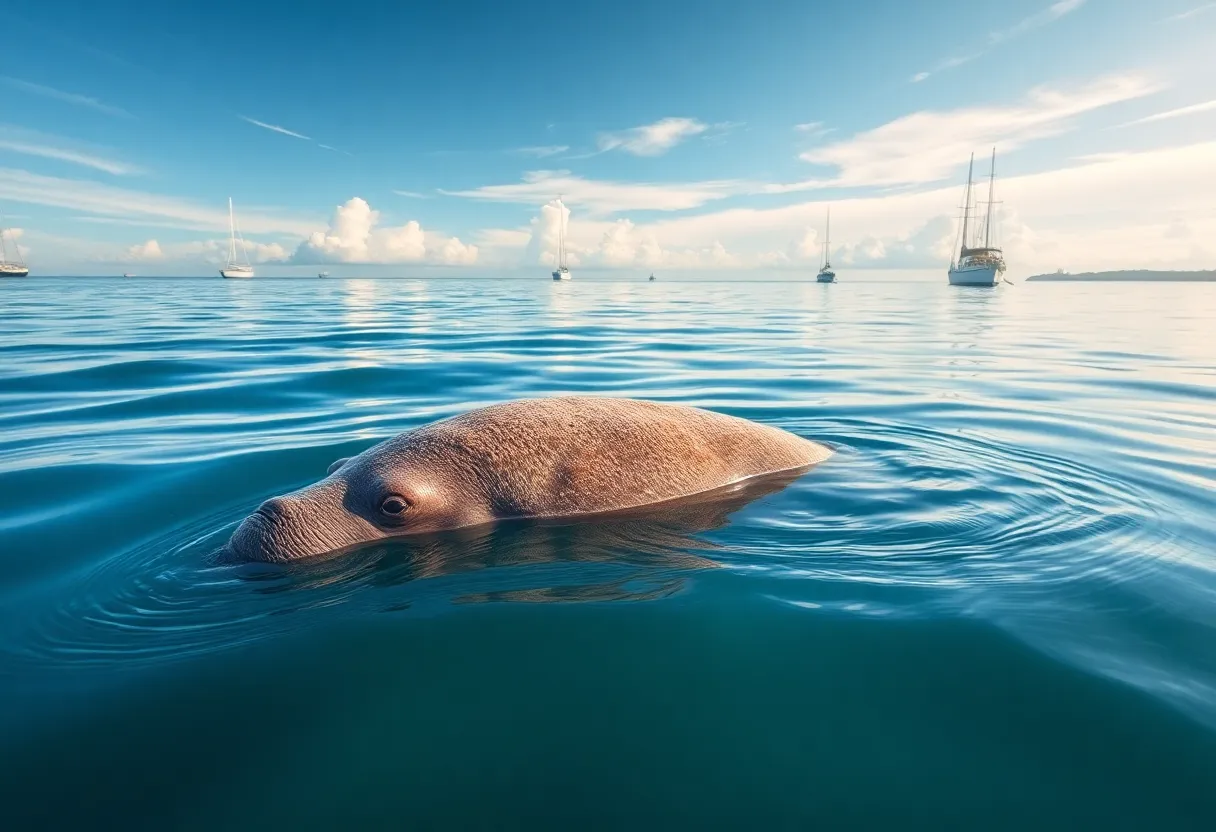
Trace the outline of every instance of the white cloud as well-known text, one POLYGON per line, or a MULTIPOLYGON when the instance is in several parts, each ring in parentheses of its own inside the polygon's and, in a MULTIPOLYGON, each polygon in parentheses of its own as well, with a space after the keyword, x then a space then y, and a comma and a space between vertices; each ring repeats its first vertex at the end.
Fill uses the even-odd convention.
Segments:
POLYGON ((620 149, 638 156, 652 156, 661 155, 687 138, 700 134, 710 128, 696 119, 675 117, 668 117, 651 124, 614 132, 602 133, 597 143, 600 151, 620 149))
POLYGON ((1162 112, 1128 122, 1119 126, 1124 127, 1176 118, 1216 109, 1216 99, 1162 112))
MULTIPOLYGON (((184 199, 120 188, 91 181, 44 176, 23 170, 0 168, 0 203, 15 202, 59 207, 129 222, 134 225, 144 220, 156 224, 167 220, 189 229, 228 232, 227 204, 203 205, 184 199)), ((260 210, 244 210, 238 204, 237 212, 241 228, 248 233, 289 233, 303 236, 316 227, 315 221, 295 217, 267 214, 260 210)))
MULTIPOLYGON (((313 141, 310 137, 279 126, 256 120, 242 115, 238 117, 249 123, 267 130, 308 141, 313 141)), ((327 149, 333 150, 333 148, 326 146, 327 149)))
POLYGON ((1210 2, 1170 16, 1165 19, 1168 21, 1175 21, 1184 20, 1194 16, 1211 10, 1216 8, 1216 2, 1210 2))
POLYGON ((492 202, 531 204, 543 203, 560 194, 567 203, 583 207, 594 216, 601 216, 628 210, 675 211, 698 207, 708 202, 724 198, 747 189, 747 185, 736 180, 726 180, 671 184, 649 183, 626 183, 585 179, 564 171, 535 171, 525 174, 522 182, 505 185, 491 185, 463 191, 440 191, 445 194, 492 202))
POLYGON ((1101 79, 1076 91, 1060 91, 1044 88, 1033 89, 1024 102, 1018 105, 973 107, 947 111, 923 111, 907 115, 850 138, 804 152, 800 158, 813 163, 835 166, 840 171, 834 178, 774 187, 767 190, 778 192, 828 186, 883 186, 933 182, 951 175, 974 148, 997 144, 1005 152, 1035 140, 1067 132, 1074 117, 1106 106, 1144 96, 1159 88, 1147 80, 1136 76, 1117 76, 1101 79))
POLYGON ((1059 1, 1042 10, 1021 20, 1009 29, 991 34, 989 40, 993 45, 1006 41, 1047 25, 1076 10, 1084 4, 1085 0, 1057 0, 1059 1))
POLYGON ((61 161, 88 167, 115 175, 130 175, 144 173, 143 169, 136 165, 107 158, 92 150, 69 146, 70 142, 55 136, 18 128, 0 127, 0 150, 61 161))
POLYGON ((531 232, 528 228, 516 229, 508 229, 491 228, 479 230, 476 234, 476 241, 478 245, 487 247, 520 248, 526 246, 531 237, 531 232))
MULTIPOLYGON (((672 249, 663 249, 651 228, 638 226, 630 219, 620 219, 613 222, 570 222, 570 208, 554 200, 542 206, 540 213, 531 220, 522 253, 522 264, 526 266, 541 265, 549 268, 557 264, 558 230, 564 213, 567 227, 567 260, 571 267, 615 268, 732 268, 740 266, 744 261, 715 240, 701 246, 672 249)), ((517 243, 521 238, 513 233, 509 239, 517 243)))
POLYGON ((429 195, 419 192, 403 190, 393 190, 393 193, 404 197, 422 199, 428 199, 429 195))
POLYGON ((1019 21, 1007 29, 990 33, 987 40, 987 46, 979 51, 967 55, 951 57, 936 65, 933 69, 916 73, 910 80, 914 83, 922 82, 932 75, 967 63, 979 57, 995 46, 1047 25, 1076 10, 1084 4, 1086 0, 1057 0, 1059 1, 1019 21))
POLYGON ((565 145, 553 145, 549 146, 539 146, 523 147, 515 149, 514 152, 520 154, 534 156, 540 158, 556 155, 568 151, 569 147, 565 145))
POLYGON ((126 259, 135 261, 148 260, 155 260, 162 259, 164 255, 157 240, 150 239, 144 243, 132 245, 126 251, 126 259))
POLYGON ((47 86, 7 76, 0 76, 0 81, 13 88, 32 94, 91 109, 108 115, 122 117, 131 117, 128 112, 120 108, 105 104, 97 99, 92 97, 79 94, 66 92, 47 86))
POLYGON ((979 57, 981 53, 974 53, 967 55, 950 57, 935 65, 931 70, 918 72, 911 77, 910 81, 913 83, 919 83, 942 71, 963 65, 979 57))
MULTIPOLYGON (((1209 268, 1216 259, 1216 214, 1212 213, 1209 194, 1216 185, 1216 142, 1149 151, 1107 155, 1056 170, 997 180, 998 230, 1014 278, 1041 271, 1143 267, 1155 268, 1209 268)), ((961 195, 961 183, 923 191, 832 199, 833 261, 854 267, 945 268, 957 229, 952 217, 961 195)), ((766 209, 734 208, 714 213, 666 218, 635 227, 634 235, 651 235, 666 251, 699 250, 719 241, 746 265, 770 265, 782 262, 798 265, 798 245, 805 242, 802 259, 809 261, 815 239, 806 230, 821 227, 825 205, 821 202, 806 202, 766 209)))
MULTIPOLYGON (((229 240, 225 238, 196 241, 166 246, 165 258, 177 261, 201 261, 216 265, 226 263, 229 250, 229 240)), ((253 263, 280 263, 287 260, 289 253, 280 243, 263 243, 245 240, 245 251, 253 263)))
POLYGON ((297 264, 355 263, 367 264, 410 263, 426 262, 449 265, 468 265, 477 261, 478 246, 463 243, 457 238, 424 231, 416 220, 398 227, 388 228, 379 226, 380 214, 361 198, 354 197, 337 207, 326 231, 314 231, 298 246, 290 259, 297 264))
POLYGON ((835 128, 827 128, 822 121, 815 121, 811 122, 803 123, 794 126, 795 131, 806 134, 810 138, 817 138, 827 134, 833 132, 835 128))

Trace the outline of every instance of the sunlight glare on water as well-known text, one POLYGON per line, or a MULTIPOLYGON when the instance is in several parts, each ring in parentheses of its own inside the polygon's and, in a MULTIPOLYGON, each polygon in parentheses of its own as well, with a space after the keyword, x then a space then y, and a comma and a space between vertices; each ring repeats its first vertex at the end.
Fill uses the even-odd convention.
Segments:
POLYGON ((964 827, 1216 828, 1216 540, 1212 496, 1216 491, 1216 286, 1026 284, 968 292, 936 283, 649 282, 639 281, 40 279, 0 286, 0 752, 5 810, 28 825, 145 828, 323 828, 414 821, 457 828, 611 827, 640 812, 655 824, 773 828, 809 823, 905 823, 954 817, 964 827), (399 541, 288 568, 216 565, 209 556, 262 500, 320 479, 331 462, 424 423, 502 400, 573 393, 635 397, 702 406, 784 428, 834 447, 834 457, 791 483, 695 513, 646 521, 496 528, 422 542, 399 541))

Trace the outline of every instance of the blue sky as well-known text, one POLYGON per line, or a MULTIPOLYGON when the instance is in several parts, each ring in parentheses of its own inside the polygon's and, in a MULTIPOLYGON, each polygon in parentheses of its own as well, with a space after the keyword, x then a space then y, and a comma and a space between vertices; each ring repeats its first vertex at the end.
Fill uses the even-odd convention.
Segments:
POLYGON ((1155 4, 1117 0, 1013 0, 1004 3, 808 2, 519 3, 295 5, 260 3, 17 2, 7 15, 5 55, 0 63, 0 212, 37 273, 210 273, 226 246, 226 198, 232 197, 261 274, 290 274, 333 263, 346 273, 541 270, 552 260, 562 192, 575 266, 591 269, 805 270, 817 264, 824 206, 832 203, 834 261, 844 268, 938 268, 947 263, 968 153, 997 146, 1001 227, 1012 275, 1064 268, 1213 267, 1216 252, 1216 78, 1209 53, 1216 40, 1216 2, 1168 0, 1155 4))

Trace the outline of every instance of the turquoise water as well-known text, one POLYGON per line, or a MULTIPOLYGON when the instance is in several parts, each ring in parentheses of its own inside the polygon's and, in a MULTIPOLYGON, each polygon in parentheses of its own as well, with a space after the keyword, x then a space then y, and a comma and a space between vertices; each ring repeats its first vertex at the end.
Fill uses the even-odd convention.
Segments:
POLYGON ((1027 285, 968 291, 933 283, 777 283, 399 280, 44 279, 0 282, 0 827, 157 829, 576 828, 1216 828, 1216 339, 1216 285, 1027 285), (418 544, 404 541, 294 568, 217 566, 207 557, 261 500, 319 479, 329 463, 409 428, 497 400, 576 392, 687 402, 778 425, 837 448, 834 458, 782 488, 698 515, 595 524, 512 526, 418 544), (690 555, 721 568, 689 569, 690 555))

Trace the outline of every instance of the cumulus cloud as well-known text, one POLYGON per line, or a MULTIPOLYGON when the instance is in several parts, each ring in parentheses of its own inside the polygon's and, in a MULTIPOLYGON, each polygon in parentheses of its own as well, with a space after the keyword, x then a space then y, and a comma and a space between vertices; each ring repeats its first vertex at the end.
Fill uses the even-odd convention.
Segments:
POLYGON ((695 119, 678 117, 668 117, 651 124, 619 131, 603 133, 599 136, 598 146, 601 151, 619 149, 637 156, 654 156, 661 155, 687 138, 700 134, 709 129, 707 125, 695 119))
POLYGON ((1102 79, 1074 91, 1059 91, 1046 88, 1033 89, 1022 103, 1009 106, 970 107, 949 111, 923 111, 904 116, 872 130, 804 152, 800 157, 809 162, 836 167, 839 172, 834 178, 773 187, 776 192, 828 186, 884 186, 934 182, 951 175, 974 148, 995 144, 1007 152, 1027 143, 1068 131, 1074 117, 1117 103, 1148 95, 1160 87, 1139 76, 1116 76, 1102 79))
MULTIPOLYGON (((745 262, 716 240, 704 246, 664 249, 653 230, 638 226, 630 219, 621 219, 611 222, 570 222, 571 209, 554 199, 542 207, 540 213, 530 222, 522 258, 523 266, 541 265, 552 268, 557 262, 559 228, 564 214, 567 234, 567 261, 572 267, 612 268, 719 268, 740 266, 745 262)), ((517 234, 500 229, 513 242, 519 242, 517 234)))
POLYGON ((466 265, 476 262, 478 254, 477 246, 463 243, 457 238, 424 231, 416 220, 397 227, 380 227, 380 212, 375 210, 362 198, 354 197, 337 207, 327 230, 311 232, 290 257, 297 264, 353 263, 376 264, 425 262, 450 265, 466 265))
POLYGON ((834 261, 860 268, 930 268, 942 265, 950 261, 957 226, 949 215, 938 215, 908 233, 886 238, 867 234, 855 242, 839 247, 833 255, 834 261))
POLYGON ((144 243, 132 245, 126 251, 126 258, 130 260, 155 260, 163 258, 164 255, 158 241, 154 239, 150 239, 144 243))
MULTIPOLYGON (((200 260, 213 264, 222 264, 228 259, 229 239, 210 239, 168 246, 165 252, 166 259, 181 260, 200 260)), ((253 263, 271 263, 284 262, 290 253, 280 243, 264 243, 245 240, 245 251, 253 263)))

